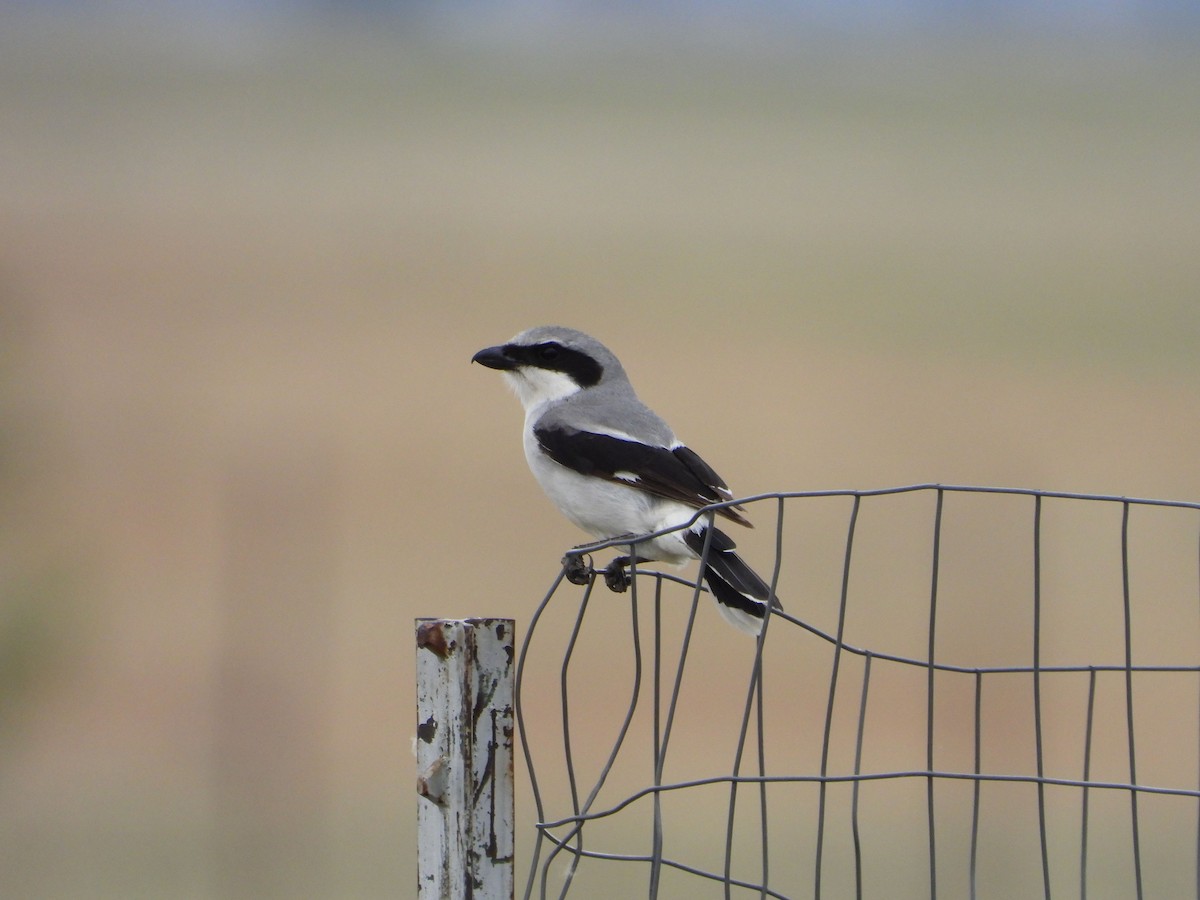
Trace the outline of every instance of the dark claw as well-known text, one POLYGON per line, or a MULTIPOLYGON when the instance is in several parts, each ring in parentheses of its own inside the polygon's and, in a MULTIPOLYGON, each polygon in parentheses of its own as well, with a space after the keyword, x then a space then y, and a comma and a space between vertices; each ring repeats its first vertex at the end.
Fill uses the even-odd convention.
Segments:
POLYGON ((583 555, 575 554, 567 554, 561 559, 565 577, 570 583, 581 586, 589 583, 592 572, 592 568, 583 555))
POLYGON ((610 590, 619 593, 625 592, 632 583, 632 579, 625 570, 625 560, 619 557, 613 560, 604 570, 604 582, 610 590))

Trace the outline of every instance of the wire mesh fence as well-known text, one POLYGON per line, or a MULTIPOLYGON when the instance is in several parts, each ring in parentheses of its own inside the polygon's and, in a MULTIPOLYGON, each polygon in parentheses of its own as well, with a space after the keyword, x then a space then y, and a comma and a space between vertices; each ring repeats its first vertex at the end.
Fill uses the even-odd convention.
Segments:
POLYGON ((518 662, 516 714, 537 823, 524 897, 1200 897, 1200 504, 1013 489, 920 485, 886 490, 769 494, 742 500, 761 523, 741 547, 784 603, 757 640, 733 631, 706 607, 703 588, 682 574, 642 565, 626 594, 612 594, 597 580, 579 588, 557 577, 526 630, 518 662))

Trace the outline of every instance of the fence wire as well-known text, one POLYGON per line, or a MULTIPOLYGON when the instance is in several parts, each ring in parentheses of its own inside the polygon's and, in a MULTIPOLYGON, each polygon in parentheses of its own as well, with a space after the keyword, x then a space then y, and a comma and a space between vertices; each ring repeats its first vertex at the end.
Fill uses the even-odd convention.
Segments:
MULTIPOLYGON (((917 485, 883 490, 774 493, 741 499, 759 519, 775 514, 773 561, 756 545, 743 547, 783 601, 756 640, 734 632, 709 610, 702 585, 673 572, 638 566, 628 594, 612 594, 596 578, 580 588, 557 576, 526 630, 517 669, 517 720, 537 821, 524 897, 662 897, 1200 897, 1200 503, 1018 489, 917 485)), ((632 554, 628 541, 593 544, 588 555, 610 548, 632 554)))

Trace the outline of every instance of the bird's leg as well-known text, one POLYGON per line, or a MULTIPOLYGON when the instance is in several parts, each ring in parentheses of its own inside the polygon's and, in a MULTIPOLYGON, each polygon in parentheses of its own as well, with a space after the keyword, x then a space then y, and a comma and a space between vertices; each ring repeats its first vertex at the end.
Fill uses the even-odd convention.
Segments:
MULTIPOLYGON (((565 555, 561 561, 566 579, 574 585, 587 585, 593 572, 589 555, 579 552, 610 541, 637 537, 630 533, 595 542, 578 545, 572 548, 572 552, 565 555)), ((614 592, 624 592, 630 583, 630 577, 624 572, 624 568, 634 561, 634 557, 622 556, 613 560, 604 571, 605 583, 614 592)), ((651 561, 640 557, 635 560, 640 563, 651 561)))
POLYGON ((630 564, 649 562, 653 560, 634 556, 620 556, 613 559, 604 570, 604 580, 609 589, 617 593, 625 592, 633 580, 625 570, 630 564))

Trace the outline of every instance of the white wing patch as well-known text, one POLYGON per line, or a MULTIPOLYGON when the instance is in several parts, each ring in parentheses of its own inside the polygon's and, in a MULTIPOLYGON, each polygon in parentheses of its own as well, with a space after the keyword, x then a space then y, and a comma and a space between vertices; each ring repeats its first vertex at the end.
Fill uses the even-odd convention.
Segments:
MULTIPOLYGON (((648 441, 616 428, 593 424, 589 424, 587 430, 592 433, 611 437, 631 443, 649 446, 659 446, 656 442, 648 441)), ((666 449, 673 449, 679 442, 676 442, 666 449)))

